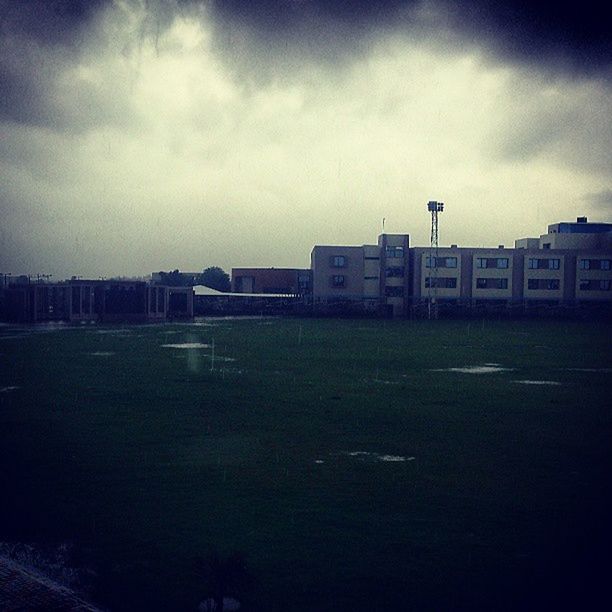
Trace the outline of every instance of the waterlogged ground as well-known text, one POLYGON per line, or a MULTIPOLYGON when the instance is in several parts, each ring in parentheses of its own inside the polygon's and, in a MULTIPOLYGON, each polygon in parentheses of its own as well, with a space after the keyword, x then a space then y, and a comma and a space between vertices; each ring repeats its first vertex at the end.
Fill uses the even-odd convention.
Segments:
POLYGON ((255 610, 355 610, 542 609, 570 605, 583 608, 603 593, 610 545, 612 326, 569 322, 421 322, 267 319, 205 319, 189 325, 0 327, 0 540, 9 551, 17 544, 39 550, 71 550, 70 558, 62 557, 69 574, 81 576, 88 595, 111 610, 196 610, 224 576, 226 595, 255 610), (215 553, 223 570, 215 572, 207 560, 215 553))

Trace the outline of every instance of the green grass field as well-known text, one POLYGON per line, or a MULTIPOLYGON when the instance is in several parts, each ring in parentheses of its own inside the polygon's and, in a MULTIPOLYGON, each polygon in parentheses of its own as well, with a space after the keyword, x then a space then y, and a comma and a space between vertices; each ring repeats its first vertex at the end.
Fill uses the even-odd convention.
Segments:
POLYGON ((247 569, 225 593, 240 600, 245 610, 541 610, 594 602, 605 590, 612 530, 609 524, 612 488, 611 325, 603 323, 520 321, 397 321, 280 319, 216 320, 188 324, 47 329, 0 327, 0 541, 56 546, 69 541, 78 553, 74 562, 93 570, 90 589, 95 599, 112 610, 195 610, 215 580, 196 568, 197 557, 243 555, 247 569), (505 369, 482 374, 444 370, 488 364, 505 369), (171 348, 163 344, 212 343, 213 348, 171 348))

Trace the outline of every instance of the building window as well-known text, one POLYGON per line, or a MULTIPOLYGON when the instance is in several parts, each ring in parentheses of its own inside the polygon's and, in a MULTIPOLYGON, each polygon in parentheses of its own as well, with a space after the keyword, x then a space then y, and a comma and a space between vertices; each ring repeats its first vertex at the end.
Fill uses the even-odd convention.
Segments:
POLYGON ((332 256, 330 259, 330 263, 332 267, 345 267, 346 265, 346 257, 344 256, 332 256))
POLYGON ((560 266, 560 259, 556 258, 546 258, 542 259, 534 258, 530 258, 528 261, 528 269, 553 269, 557 270, 560 266))
POLYGON ((364 259, 367 260, 374 260, 378 261, 380 258, 377 256, 365 256, 364 259))
POLYGON ((379 277, 377 276, 366 276, 365 275, 364 280, 379 280, 379 277))
POLYGON ((404 288, 402 287, 389 286, 385 287, 385 296, 388 297, 403 297, 404 293, 404 288))
POLYGON ((387 267, 385 271, 385 274, 387 278, 403 277, 404 275, 404 268, 402 267, 387 267))
POLYGON ((508 278, 476 278, 476 287, 479 289, 508 289, 508 278))
POLYGON ((560 279, 528 279, 527 286, 528 290, 559 290, 560 286, 560 279))
POLYGON ((580 291, 609 291, 611 287, 611 283, 610 279, 581 279, 579 285, 580 291))
POLYGON ((476 268, 488 268, 507 269, 509 266, 509 258, 476 258, 476 268))
POLYGON ((438 258, 428 256, 426 259, 426 267, 429 268, 433 267, 440 268, 457 268, 457 257, 436 257, 438 258))
POLYGON ((457 278, 453 277, 439 277, 435 278, 425 277, 425 288, 447 288, 451 289, 457 287, 457 278))
POLYGON ((403 258, 404 256, 404 248, 401 246, 387 246, 386 249, 386 257, 389 258, 403 258))
POLYGON ((332 287, 339 288, 344 288, 345 286, 345 276, 343 275, 333 275, 331 278, 331 283, 332 287))
POLYGON ((608 259, 582 259, 579 264, 579 268, 585 270, 593 269, 594 270, 610 270, 610 265, 611 261, 608 259))

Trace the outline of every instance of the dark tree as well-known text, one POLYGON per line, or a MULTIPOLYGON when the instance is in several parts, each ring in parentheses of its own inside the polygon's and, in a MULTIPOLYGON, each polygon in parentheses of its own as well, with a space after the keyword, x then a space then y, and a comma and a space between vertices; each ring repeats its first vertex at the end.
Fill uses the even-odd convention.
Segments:
POLYGON ((208 287, 224 292, 229 292, 231 289, 230 277, 222 268, 215 266, 205 268, 200 276, 200 283, 208 287))
POLYGON ((181 274, 178 269, 170 272, 166 272, 160 271, 160 284, 170 286, 182 286, 184 283, 181 274))

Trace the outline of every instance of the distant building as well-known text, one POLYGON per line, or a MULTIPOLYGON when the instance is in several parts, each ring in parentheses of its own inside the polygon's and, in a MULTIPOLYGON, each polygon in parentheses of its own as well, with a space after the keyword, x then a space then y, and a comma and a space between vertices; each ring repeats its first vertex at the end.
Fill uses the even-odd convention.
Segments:
MULTIPOLYGON (((213 292, 208 288, 196 287, 195 314, 295 314, 405 316, 419 316, 432 307, 454 313, 471 312, 492 308, 500 312, 514 313, 588 308, 612 315, 612 223, 589 223, 585 216, 574 221, 549 224, 547 233, 537 238, 523 238, 516 241, 514 248, 498 247, 479 248, 451 246, 433 250, 428 246, 410 247, 409 234, 381 234, 376 244, 356 246, 346 245, 316 245, 311 252, 311 269, 281 268, 232 268, 231 293, 213 292)), ((159 284, 165 276, 154 274, 151 284, 140 280, 84 280, 75 278, 59 283, 32 282, 29 277, 3 274, 0 289, 0 314, 6 320, 25 322, 55 321, 162 321, 194 315, 194 287, 186 285, 196 284, 198 273, 167 272, 178 284, 159 284)))
POLYGON ((307 269, 281 268, 232 268, 231 275, 231 289, 232 293, 264 294, 306 295, 310 293, 311 281, 311 271, 307 269))
POLYGON ((458 310, 485 307, 528 310, 540 307, 558 307, 603 306, 609 310, 612 305, 612 223, 588 223, 587 218, 578 218, 575 223, 563 222, 550 225, 547 233, 538 238, 525 238, 516 241, 515 248, 482 248, 438 247, 436 254, 428 247, 409 247, 409 234, 381 234, 376 245, 346 246, 316 245, 311 255, 314 310, 323 313, 376 313, 397 316, 405 316, 435 302, 437 306, 458 310))
POLYGON ((46 283, 30 282, 12 283, 4 289, 2 299, 2 316, 5 320, 23 323, 33 323, 55 321, 80 322, 112 322, 117 321, 140 322, 163 321, 174 318, 188 318, 193 316, 193 290, 189 287, 175 287, 153 286, 143 281, 111 281, 78 279, 59 283, 46 283))
POLYGON ((410 275, 409 264, 409 236, 405 234, 384 234, 379 237, 377 245, 348 246, 315 246, 311 254, 312 284, 312 297, 315 310, 331 312, 346 310, 358 312, 360 310, 373 313, 388 313, 397 316, 405 314, 409 288, 410 275))

